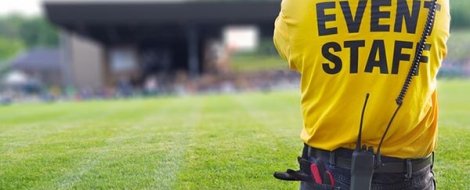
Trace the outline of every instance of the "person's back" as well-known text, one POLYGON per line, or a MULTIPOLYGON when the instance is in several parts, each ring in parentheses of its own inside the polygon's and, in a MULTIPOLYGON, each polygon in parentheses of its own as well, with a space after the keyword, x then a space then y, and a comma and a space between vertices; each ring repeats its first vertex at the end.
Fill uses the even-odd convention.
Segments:
MULTIPOLYGON (((275 23, 274 42, 281 56, 287 60, 291 69, 298 71, 301 75, 301 93, 304 127, 300 137, 309 146, 321 150, 332 151, 340 148, 355 149, 366 93, 370 94, 364 114, 362 136, 362 143, 377 148, 389 122, 397 108, 396 100, 410 71, 410 67, 415 57, 415 53, 426 23, 428 13, 434 1, 396 0, 357 0, 341 1, 321 0, 315 1, 283 0, 280 14, 275 23)), ((436 87, 436 78, 439 67, 446 54, 446 42, 449 35, 449 26, 450 20, 448 0, 438 0, 436 8, 436 13, 432 31, 425 44, 417 75, 413 78, 402 105, 392 123, 381 148, 382 155, 395 158, 409 159, 427 157, 434 151, 436 142, 438 109, 436 87)))

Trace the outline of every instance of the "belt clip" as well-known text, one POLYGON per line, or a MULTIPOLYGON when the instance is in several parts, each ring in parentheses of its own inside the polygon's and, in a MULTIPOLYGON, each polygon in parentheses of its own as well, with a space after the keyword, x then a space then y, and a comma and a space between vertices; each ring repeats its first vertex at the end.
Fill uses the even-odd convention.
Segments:
POLYGON ((432 171, 433 169, 435 158, 435 152, 432 152, 432 153, 431 157, 432 155, 431 159, 431 167, 430 165, 432 171))
POLYGON ((311 159, 309 158, 312 157, 313 151, 311 147, 309 146, 307 146, 307 160, 311 159))
POLYGON ((406 180, 410 180, 412 177, 413 170, 412 165, 412 161, 409 159, 407 159, 406 162, 406 171, 407 169, 405 176, 406 180))
POLYGON ((334 151, 331 151, 330 153, 329 160, 329 164, 332 166, 336 166, 336 155, 334 151))

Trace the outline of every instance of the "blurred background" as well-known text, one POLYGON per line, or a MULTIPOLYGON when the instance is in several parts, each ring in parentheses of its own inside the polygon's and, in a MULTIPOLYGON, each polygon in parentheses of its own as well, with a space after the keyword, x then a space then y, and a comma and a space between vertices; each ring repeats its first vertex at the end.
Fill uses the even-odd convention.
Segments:
MULTIPOLYGON (((269 91, 273 89, 294 88, 298 85, 298 74, 288 71, 287 65, 280 60, 272 43, 273 19, 278 15, 279 1, 264 0, 252 1, 241 0, 223 1, 184 1, 178 0, 156 1, 141 1, 125 0, 117 1, 95 0, 80 1, 62 0, 1 0, 0 6, 0 99, 2 104, 9 104, 14 102, 99 99, 228 92, 255 90, 269 91)), ((441 78, 469 77, 470 71, 470 1, 462 0, 451 0, 452 16, 452 33, 449 43, 449 53, 439 74, 441 78)))

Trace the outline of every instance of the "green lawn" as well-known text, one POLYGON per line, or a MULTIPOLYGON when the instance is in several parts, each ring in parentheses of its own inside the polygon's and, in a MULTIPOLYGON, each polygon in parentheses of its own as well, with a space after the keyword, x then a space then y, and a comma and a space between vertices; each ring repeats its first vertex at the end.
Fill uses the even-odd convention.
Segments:
MULTIPOLYGON (((281 182, 272 178, 272 171, 282 170, 288 167, 297 168, 295 160, 302 146, 298 137, 301 124, 298 91, 283 91, 267 93, 245 93, 233 95, 222 95, 187 97, 174 97, 120 101, 106 101, 26 105, 16 105, 0 108, 0 189, 200 189, 297 189, 297 183, 281 182)), ((470 175, 470 101, 468 97, 470 93, 470 80, 440 81, 441 119, 439 145, 436 170, 439 189, 470 189, 468 180, 470 175)))
POLYGON ((256 71, 277 70, 287 69, 288 67, 287 63, 280 58, 279 56, 275 55, 270 56, 266 55, 263 56, 259 55, 252 55, 248 54, 246 55, 237 55, 233 57, 231 61, 231 65, 234 71, 241 72, 252 72, 256 71))

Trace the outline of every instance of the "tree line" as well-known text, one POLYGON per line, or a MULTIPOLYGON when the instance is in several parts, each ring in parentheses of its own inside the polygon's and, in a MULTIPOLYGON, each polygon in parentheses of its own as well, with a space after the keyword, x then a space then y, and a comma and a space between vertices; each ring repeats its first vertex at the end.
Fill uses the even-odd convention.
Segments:
POLYGON ((57 31, 54 27, 49 24, 47 20, 39 16, 35 17, 26 17, 19 15, 11 15, 7 16, 0 17, 0 62, 3 62, 14 57, 21 51, 35 47, 58 47, 58 36, 57 31))
POLYGON ((450 0, 451 8, 451 17, 452 15, 451 27, 454 29, 459 29, 463 28, 470 29, 470 10, 469 12, 470 6, 470 1, 468 0, 450 0))

